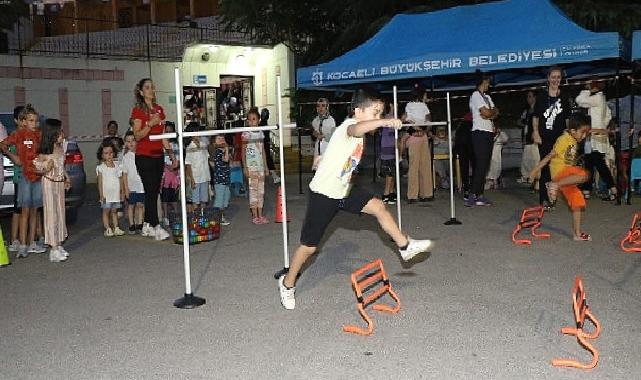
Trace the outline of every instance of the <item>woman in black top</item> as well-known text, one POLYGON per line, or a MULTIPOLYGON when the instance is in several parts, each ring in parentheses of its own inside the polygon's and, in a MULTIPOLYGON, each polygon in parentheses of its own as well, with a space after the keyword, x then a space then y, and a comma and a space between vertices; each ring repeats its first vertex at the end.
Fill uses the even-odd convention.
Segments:
MULTIPOLYGON (((561 95, 560 86, 562 75, 562 70, 558 67, 552 67, 548 72, 548 85, 546 89, 540 93, 537 98, 532 119, 533 132, 532 137, 534 143, 539 145, 539 152, 541 160, 551 152, 558 137, 561 136, 567 127, 567 121, 571 111, 570 105, 568 99, 561 95)), ((549 165, 546 165, 541 171, 539 182, 539 198, 540 204, 549 209, 552 205, 548 197, 547 190, 545 184, 552 180, 549 165)))

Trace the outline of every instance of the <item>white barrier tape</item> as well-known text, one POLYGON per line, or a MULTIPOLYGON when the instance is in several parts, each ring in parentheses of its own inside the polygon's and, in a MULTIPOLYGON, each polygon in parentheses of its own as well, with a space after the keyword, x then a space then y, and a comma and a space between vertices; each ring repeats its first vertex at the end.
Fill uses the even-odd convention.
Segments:
MULTIPOLYGON (((184 137, 209 136, 225 134, 236 133, 259 131, 267 131, 276 130, 280 128, 276 125, 271 126, 249 127, 236 128, 232 129, 220 130, 210 130, 190 132, 182 132, 182 134, 176 133, 167 133, 156 135, 149 136, 149 140, 156 140, 169 138, 184 137)), ((283 129, 291 129, 296 128, 297 124, 287 124, 283 125, 283 129)))
POLYGON ((110 136, 92 135, 80 135, 78 136, 67 136, 66 138, 69 140, 73 140, 77 142, 94 142, 101 141, 105 138, 110 136))
POLYGON ((409 123, 405 123, 401 125, 404 127, 413 127, 432 126, 447 126, 448 123, 446 122, 427 122, 423 123, 414 123, 416 124, 409 123))

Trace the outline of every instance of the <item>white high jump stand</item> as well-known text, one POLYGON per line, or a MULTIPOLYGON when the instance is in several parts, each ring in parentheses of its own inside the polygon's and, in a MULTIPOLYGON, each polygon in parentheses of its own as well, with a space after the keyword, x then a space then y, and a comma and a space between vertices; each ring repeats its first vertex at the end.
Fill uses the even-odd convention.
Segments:
MULTIPOLYGON (((413 124, 403 124, 403 126, 430 126, 447 125, 448 129, 449 168, 450 178, 450 208, 451 212, 450 219, 443 224, 448 225, 460 225, 462 223, 456 219, 454 196, 454 183, 452 137, 450 98, 450 93, 447 92, 447 122, 429 122, 413 124)), ((400 195, 400 166, 399 168, 400 157, 398 143, 398 130, 395 128, 395 139, 397 142, 395 152, 396 178, 397 206, 397 217, 399 229, 402 229, 402 223, 400 195)), ((398 110, 397 87, 395 84, 393 87, 394 117, 398 120, 398 110)))
POLYGON ((189 309, 198 307, 206 303, 206 299, 193 295, 191 284, 189 240, 189 233, 187 225, 187 219, 185 185, 185 169, 183 157, 184 148, 183 137, 206 136, 243 132, 260 131, 279 130, 280 175, 282 183, 281 192, 281 199, 283 219, 282 225, 284 268, 278 273, 285 273, 289 268, 288 239, 287 222, 286 218, 287 210, 285 182, 283 139, 283 130, 289 128, 295 128, 296 124, 283 125, 283 120, 281 88, 281 77, 277 76, 278 125, 239 128, 223 130, 212 130, 192 132, 183 132, 183 111, 182 90, 180 82, 180 69, 175 67, 175 84, 177 133, 168 133, 150 136, 150 140, 156 140, 177 137, 180 157, 179 161, 180 171, 180 177, 181 207, 185 285, 185 292, 183 297, 176 300, 173 305, 178 308, 189 309))

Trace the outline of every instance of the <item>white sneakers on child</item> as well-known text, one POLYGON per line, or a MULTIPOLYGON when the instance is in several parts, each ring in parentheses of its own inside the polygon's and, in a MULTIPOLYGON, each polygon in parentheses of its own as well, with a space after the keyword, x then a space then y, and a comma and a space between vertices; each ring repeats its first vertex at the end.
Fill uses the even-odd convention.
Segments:
POLYGON ((125 234, 125 232, 117 226, 114 228, 113 229, 109 227, 105 229, 104 234, 105 237, 121 236, 125 234))
POLYGON ((27 251, 29 253, 36 253, 38 254, 46 252, 46 248, 43 246, 38 245, 35 241, 33 242, 32 242, 27 251))
POLYGON ((149 223, 145 222, 142 227, 141 234, 141 236, 150 237, 151 237, 155 236, 155 232, 153 227, 151 227, 149 223))
POLYGON ((404 249, 399 249, 400 254, 404 261, 408 261, 418 254, 424 252, 429 252, 433 245, 433 242, 430 240, 415 240, 409 237, 408 238, 408 246, 404 249))
POLYGON ((11 252, 17 252, 19 249, 20 245, 20 241, 19 240, 15 240, 8 246, 8 250, 11 252))
POLYGON ((52 248, 49 253, 49 260, 52 262, 62 262, 66 260, 67 260, 68 256, 68 255, 69 254, 65 255, 66 251, 64 251, 64 249, 61 250, 62 247, 55 248, 57 249, 52 248))
POLYGON ((168 232, 159 224, 156 227, 152 227, 149 223, 145 222, 142 227, 141 236, 150 237, 155 239, 159 241, 168 239, 170 236, 168 232))
POLYGON ((295 307, 295 287, 289 288, 286 287, 283 282, 286 275, 279 276, 278 283, 281 303, 284 308, 288 310, 293 310, 295 307))
POLYGON ((18 250, 16 254, 16 258, 24 258, 28 257, 29 254, 26 245, 19 245, 19 246, 18 250))
POLYGON ((154 239, 158 241, 164 240, 169 238, 169 234, 160 224, 153 228, 154 232, 154 239))
POLYGON ((64 247, 60 245, 58 248, 58 251, 66 258, 67 258, 71 255, 64 249, 64 247))

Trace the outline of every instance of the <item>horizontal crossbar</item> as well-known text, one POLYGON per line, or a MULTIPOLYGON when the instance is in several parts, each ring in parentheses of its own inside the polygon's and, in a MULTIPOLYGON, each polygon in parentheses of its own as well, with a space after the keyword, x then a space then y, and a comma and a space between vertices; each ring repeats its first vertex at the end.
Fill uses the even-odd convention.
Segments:
MULTIPOLYGON (((210 130, 190 132, 184 132, 180 135, 183 137, 208 136, 219 135, 224 134, 237 133, 259 131, 276 130, 280 127, 274 124, 273 126, 247 127, 237 128, 222 130, 210 130)), ((150 140, 156 140, 170 138, 174 138, 179 137, 179 134, 174 132, 175 133, 167 133, 149 136, 150 140)), ((282 126, 285 129, 291 129, 296 128, 296 124, 286 124, 282 126)))
POLYGON ((422 126, 447 126, 447 122, 443 121, 444 122, 430 122, 411 124, 413 123, 406 123, 402 124, 403 127, 422 126))

